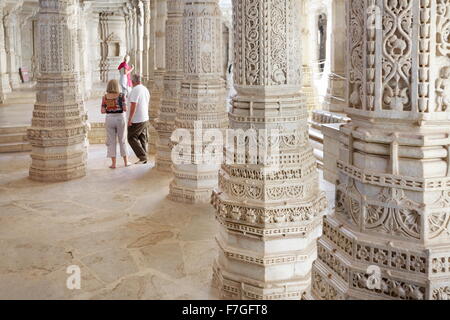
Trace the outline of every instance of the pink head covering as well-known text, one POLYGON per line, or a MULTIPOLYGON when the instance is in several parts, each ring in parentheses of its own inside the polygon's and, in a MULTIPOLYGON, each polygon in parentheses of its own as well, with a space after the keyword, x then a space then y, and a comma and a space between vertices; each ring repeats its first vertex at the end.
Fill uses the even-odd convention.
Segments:
MULTIPOLYGON (((128 62, 124 61, 119 65, 118 70, 121 70, 123 67, 127 71, 131 70, 131 67, 126 63, 128 62)), ((130 87, 132 86, 131 75, 130 73, 127 74, 128 82, 128 86, 130 87)))

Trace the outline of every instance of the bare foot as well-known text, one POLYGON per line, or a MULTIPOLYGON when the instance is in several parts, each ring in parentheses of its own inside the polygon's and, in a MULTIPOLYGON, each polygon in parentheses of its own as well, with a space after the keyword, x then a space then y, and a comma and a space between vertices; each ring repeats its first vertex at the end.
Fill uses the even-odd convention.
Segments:
POLYGON ((112 169, 116 169, 116 166, 112 165, 108 168, 112 169))
POLYGON ((129 167, 132 165, 129 163, 125 163, 124 165, 125 167, 129 167))

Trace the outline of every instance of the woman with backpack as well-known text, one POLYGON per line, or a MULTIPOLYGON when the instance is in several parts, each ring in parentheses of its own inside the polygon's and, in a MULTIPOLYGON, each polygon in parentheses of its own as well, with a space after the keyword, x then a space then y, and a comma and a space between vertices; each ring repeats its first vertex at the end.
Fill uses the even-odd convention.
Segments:
POLYGON ((106 144, 108 148, 107 158, 111 158, 112 162, 111 169, 116 169, 117 147, 117 137, 118 139, 122 158, 123 157, 125 166, 129 167, 128 158, 128 149, 126 144, 127 140, 126 134, 127 126, 126 111, 127 113, 126 99, 124 94, 120 92, 119 82, 116 80, 109 80, 107 87, 107 92, 102 100, 101 114, 106 114, 106 121, 105 125, 107 133, 107 139, 106 144))

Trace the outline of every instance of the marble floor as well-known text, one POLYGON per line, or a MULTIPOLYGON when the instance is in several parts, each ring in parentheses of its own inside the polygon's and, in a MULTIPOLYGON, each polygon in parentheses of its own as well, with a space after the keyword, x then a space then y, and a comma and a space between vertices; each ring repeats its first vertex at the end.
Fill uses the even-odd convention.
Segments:
MULTIPOLYGON (((216 254, 215 235, 218 230, 212 207, 208 205, 187 206, 166 200, 171 176, 158 173, 151 165, 109 170, 103 145, 90 146, 87 178, 64 183, 45 184, 34 182, 28 179, 29 154, 25 153, 0 154, 0 299, 218 299, 217 291, 211 286, 212 264, 216 254), (67 268, 73 264, 81 268, 81 290, 67 290, 67 268)), ((334 193, 332 186, 322 181, 322 188, 326 190, 331 204, 334 193)))

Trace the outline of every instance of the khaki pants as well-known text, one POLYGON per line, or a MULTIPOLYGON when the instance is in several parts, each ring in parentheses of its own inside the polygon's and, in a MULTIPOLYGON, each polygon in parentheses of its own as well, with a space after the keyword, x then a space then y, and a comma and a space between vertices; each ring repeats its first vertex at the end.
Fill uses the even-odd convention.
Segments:
POLYGON ((131 147, 140 161, 147 161, 148 137, 148 122, 141 123, 136 123, 131 125, 128 129, 128 141, 131 147))
POLYGON ((125 113, 123 114, 107 114, 105 123, 107 134, 106 144, 108 148, 107 157, 109 158, 113 158, 117 157, 117 140, 118 138, 120 148, 120 152, 122 157, 128 156, 128 149, 126 143, 126 131, 127 123, 125 113))

